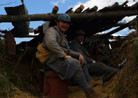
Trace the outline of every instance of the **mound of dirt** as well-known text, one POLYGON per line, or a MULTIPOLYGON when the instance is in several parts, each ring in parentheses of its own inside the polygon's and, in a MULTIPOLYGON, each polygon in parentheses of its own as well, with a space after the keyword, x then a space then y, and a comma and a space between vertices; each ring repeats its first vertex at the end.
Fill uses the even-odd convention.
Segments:
POLYGON ((137 36, 136 32, 134 32, 132 33, 126 37, 125 41, 122 44, 118 51, 118 55, 119 53, 120 55, 121 56, 117 55, 119 56, 117 58, 121 59, 123 58, 127 58, 127 61, 122 70, 120 70, 120 71, 114 79, 109 85, 105 87, 106 92, 108 93, 110 97, 108 98, 138 98, 138 70, 137 72, 138 68, 138 61, 137 63, 138 59, 138 34, 137 36))

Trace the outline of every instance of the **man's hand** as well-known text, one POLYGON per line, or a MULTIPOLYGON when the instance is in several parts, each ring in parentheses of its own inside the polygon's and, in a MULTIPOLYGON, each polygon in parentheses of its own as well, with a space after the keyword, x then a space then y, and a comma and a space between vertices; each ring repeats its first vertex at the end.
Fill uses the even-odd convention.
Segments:
POLYGON ((66 59, 68 59, 73 58, 71 56, 67 55, 63 57, 66 59))
POLYGON ((83 65, 84 65, 84 59, 83 55, 80 54, 79 59, 80 64, 83 65))
POLYGON ((92 63, 96 63, 96 61, 92 59, 92 63))
POLYGON ((67 54, 68 54, 68 49, 64 48, 62 48, 63 51, 67 54))

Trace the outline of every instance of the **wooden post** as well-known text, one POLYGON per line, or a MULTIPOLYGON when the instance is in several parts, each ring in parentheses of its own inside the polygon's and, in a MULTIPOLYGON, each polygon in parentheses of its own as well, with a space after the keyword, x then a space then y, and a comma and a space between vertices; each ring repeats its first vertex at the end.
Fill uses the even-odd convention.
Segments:
POLYGON ((6 56, 15 56, 16 54, 16 43, 14 37, 11 33, 5 33, 5 37, 4 35, 5 39, 5 52, 6 56))

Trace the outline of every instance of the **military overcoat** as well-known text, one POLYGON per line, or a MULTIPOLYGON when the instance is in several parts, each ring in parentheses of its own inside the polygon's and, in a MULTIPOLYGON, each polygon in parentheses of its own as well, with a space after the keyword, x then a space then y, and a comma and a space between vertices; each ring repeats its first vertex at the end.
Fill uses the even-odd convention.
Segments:
POLYGON ((57 73, 61 78, 62 79, 70 79, 74 74, 77 70, 79 70, 81 65, 80 64, 78 60, 76 59, 79 57, 80 53, 70 50, 70 48, 68 44, 68 42, 63 32, 61 32, 57 26, 53 26, 55 27, 50 27, 45 33, 44 39, 43 42, 44 47, 45 47, 50 51, 52 55, 51 55, 46 63, 46 67, 47 66, 57 73), (64 59, 64 56, 68 55, 69 55, 73 57, 74 58, 68 59, 64 59), (76 66, 73 65, 78 65, 76 66))

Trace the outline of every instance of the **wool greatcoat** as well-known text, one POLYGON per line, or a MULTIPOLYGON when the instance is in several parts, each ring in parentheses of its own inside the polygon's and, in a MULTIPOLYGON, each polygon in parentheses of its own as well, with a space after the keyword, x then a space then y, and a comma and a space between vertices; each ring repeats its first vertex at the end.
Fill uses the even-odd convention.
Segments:
POLYGON ((80 53, 70 50, 70 48, 68 44, 68 41, 67 41, 65 36, 63 32, 61 32, 57 26, 53 26, 55 27, 50 27, 45 33, 44 39, 43 42, 43 46, 47 48, 51 53, 51 55, 47 61, 46 62, 46 66, 47 66, 51 69, 56 72, 61 79, 71 79, 73 75, 74 75, 77 70, 82 70, 81 67, 81 66, 78 60, 76 59, 79 57, 80 53), (67 56, 65 55, 69 55, 73 57, 70 59, 65 59, 64 56, 67 56))
POLYGON ((86 78, 88 81, 91 80, 90 76, 103 76, 101 75, 106 76, 113 72, 115 72, 119 69, 114 68, 110 66, 108 66, 101 62, 94 62, 94 60, 90 58, 90 57, 87 51, 77 39, 73 39, 75 40, 71 40, 73 41, 69 44, 71 49, 74 51, 81 53, 83 55, 85 63, 85 67, 84 65, 83 69, 85 72, 85 74, 87 78, 86 78))

